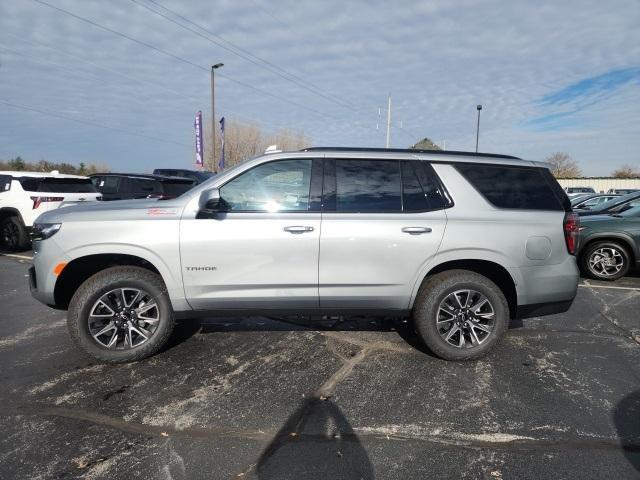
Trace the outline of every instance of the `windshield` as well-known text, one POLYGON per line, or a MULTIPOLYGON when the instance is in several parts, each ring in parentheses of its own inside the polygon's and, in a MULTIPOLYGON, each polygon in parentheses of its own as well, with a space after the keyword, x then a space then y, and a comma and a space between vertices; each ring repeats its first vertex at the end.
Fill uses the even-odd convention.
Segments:
POLYGON ((603 203, 597 207, 594 211, 604 212, 618 205, 626 203, 628 201, 640 198, 640 192, 635 192, 619 197, 615 198, 603 203))

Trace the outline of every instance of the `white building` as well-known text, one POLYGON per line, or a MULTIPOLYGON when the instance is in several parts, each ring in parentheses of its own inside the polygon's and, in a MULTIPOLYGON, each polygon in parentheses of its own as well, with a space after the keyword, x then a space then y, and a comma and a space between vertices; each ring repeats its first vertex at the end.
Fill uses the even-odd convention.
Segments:
POLYGON ((592 187, 597 192, 605 193, 612 189, 640 189, 640 177, 632 178, 591 177, 578 178, 558 179, 558 181, 563 188, 570 187, 592 187))

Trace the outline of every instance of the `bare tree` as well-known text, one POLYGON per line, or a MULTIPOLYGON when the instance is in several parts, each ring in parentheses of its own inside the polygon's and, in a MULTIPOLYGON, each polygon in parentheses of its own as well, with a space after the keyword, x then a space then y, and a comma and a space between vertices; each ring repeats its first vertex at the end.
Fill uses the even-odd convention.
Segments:
POLYGON ((557 152, 546 158, 544 161, 552 165, 551 172, 557 178, 571 178, 580 177, 582 173, 577 161, 571 158, 567 153, 561 152, 557 152))
MULTIPOLYGON (((255 156, 265 151, 268 146, 275 145, 281 150, 297 150, 307 147, 311 144, 311 140, 304 132, 282 129, 272 133, 265 133, 258 124, 241 122, 231 119, 227 119, 225 125, 225 169, 233 166, 245 159, 255 156)), ((221 134, 216 134, 216 166, 213 162, 213 155, 211 147, 211 130, 205 127, 205 147, 207 151, 206 158, 206 169, 212 171, 217 171, 221 155, 221 134)))
POLYGON ((640 168, 627 164, 626 164, 621 167, 617 169, 612 172, 612 177, 617 178, 636 178, 640 177, 640 168))

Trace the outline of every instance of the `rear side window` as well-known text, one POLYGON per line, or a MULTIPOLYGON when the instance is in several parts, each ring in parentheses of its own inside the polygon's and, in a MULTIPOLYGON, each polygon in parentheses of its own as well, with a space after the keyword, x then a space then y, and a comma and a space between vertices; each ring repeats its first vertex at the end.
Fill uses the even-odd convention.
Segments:
POLYGON ((97 191, 90 179, 62 178, 54 178, 46 177, 42 178, 30 177, 23 177, 19 179, 22 186, 23 190, 31 192, 54 193, 96 193, 97 191))
POLYGON ((559 193, 554 190, 553 182, 561 192, 562 190, 555 179, 548 180, 542 168, 533 168, 509 166, 466 164, 457 164, 456 168, 490 203, 499 208, 531 210, 565 210, 564 199, 570 204, 566 194, 562 193, 564 198, 559 197, 559 193))
POLYGON ((0 177, 0 193, 10 190, 12 181, 12 176, 2 175, 0 177))
POLYGON ((382 213, 389 212, 402 212, 400 162, 383 160, 348 160, 336 159, 335 164, 336 194, 336 212, 345 212, 382 213))

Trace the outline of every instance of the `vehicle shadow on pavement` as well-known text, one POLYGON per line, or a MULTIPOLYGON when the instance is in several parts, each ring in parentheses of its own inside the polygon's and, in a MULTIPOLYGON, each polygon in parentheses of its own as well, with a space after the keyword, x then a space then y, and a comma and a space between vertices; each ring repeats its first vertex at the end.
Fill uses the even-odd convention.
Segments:
POLYGON ((330 400, 322 397, 307 399, 285 423, 260 456, 256 469, 259 480, 284 479, 305 479, 368 480, 374 478, 373 469, 366 451, 349 423, 337 405, 330 400))
POLYGON ((636 390, 622 399, 615 408, 613 415, 614 423, 616 427, 619 439, 626 458, 636 470, 640 472, 640 390, 636 390))
POLYGON ((412 323, 408 319, 389 317, 356 316, 356 317, 323 318, 303 317, 228 317, 181 320, 170 342, 163 350, 169 349, 185 341, 197 332, 202 334, 226 332, 251 332, 324 331, 347 332, 395 332, 411 347, 427 355, 435 357, 414 331, 412 323))

